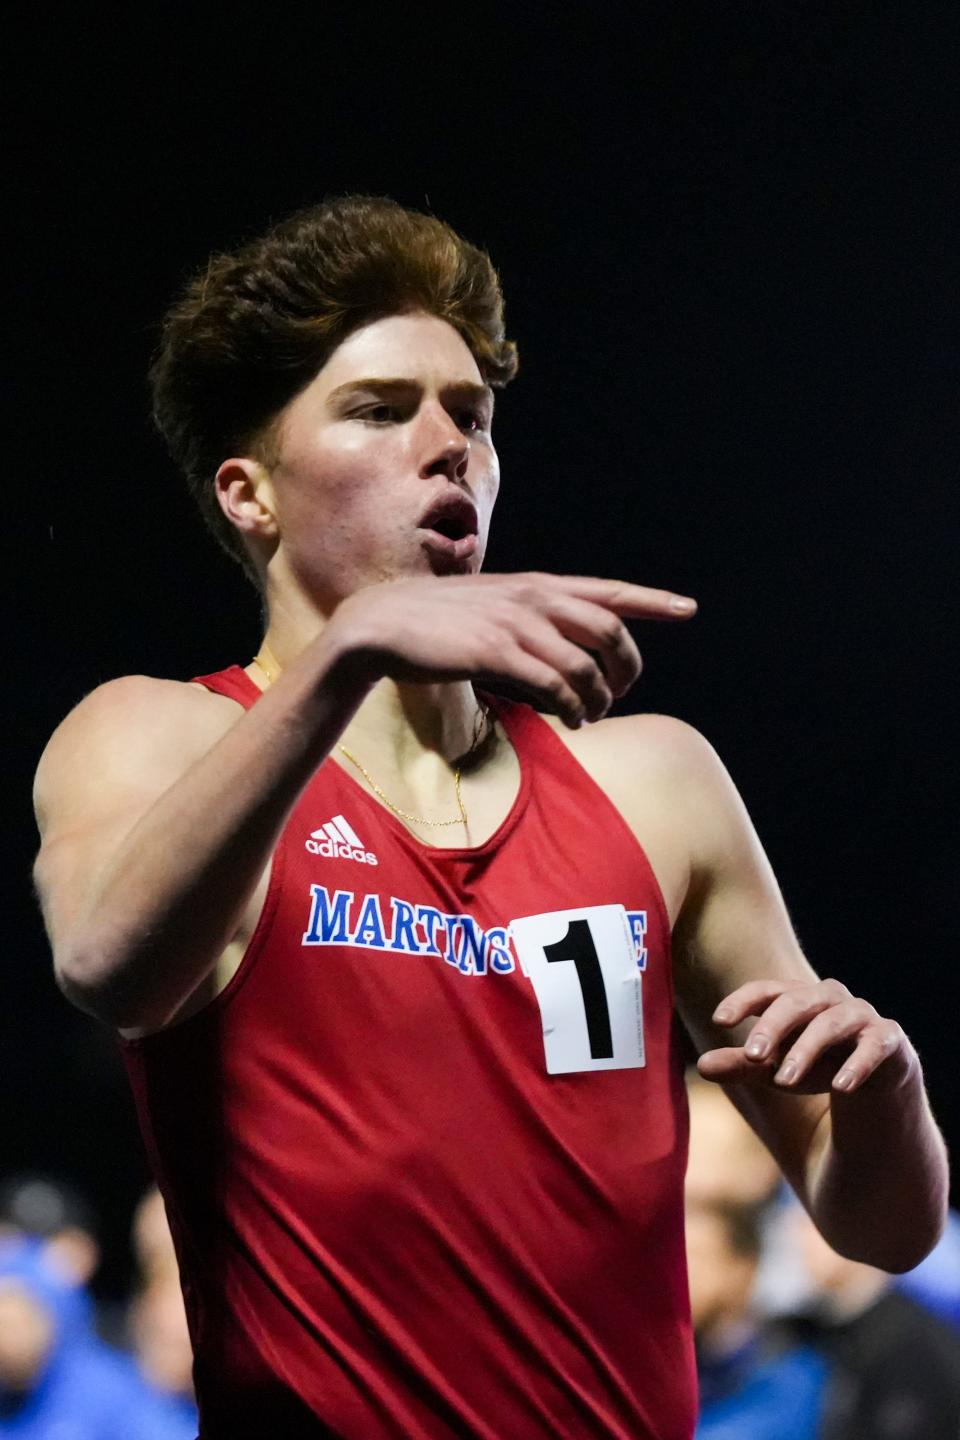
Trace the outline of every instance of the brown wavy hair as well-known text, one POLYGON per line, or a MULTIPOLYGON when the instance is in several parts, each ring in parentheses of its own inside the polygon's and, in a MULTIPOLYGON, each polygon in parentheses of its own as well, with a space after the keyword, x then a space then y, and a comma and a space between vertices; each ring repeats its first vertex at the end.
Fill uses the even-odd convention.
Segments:
POLYGON ((219 508, 212 481, 220 464, 232 454, 249 454, 270 464, 271 427, 285 406, 314 377, 339 344, 354 330, 380 317, 420 309, 449 321, 467 343, 487 384, 500 389, 517 373, 517 347, 505 338, 502 294, 498 276, 487 254, 462 238, 446 223, 385 198, 353 195, 328 200, 285 218, 260 237, 231 252, 214 255, 202 272, 192 279, 164 318, 160 343, 150 370, 154 420, 215 537, 259 584, 241 537, 219 508))

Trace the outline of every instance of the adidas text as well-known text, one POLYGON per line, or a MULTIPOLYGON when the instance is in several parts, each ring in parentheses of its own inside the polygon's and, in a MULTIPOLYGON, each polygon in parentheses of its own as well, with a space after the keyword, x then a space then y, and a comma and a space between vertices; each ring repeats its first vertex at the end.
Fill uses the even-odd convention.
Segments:
POLYGON ((330 858, 340 858, 349 859, 375 866, 379 863, 375 854, 341 843, 334 843, 331 839, 317 840, 310 838, 305 843, 305 848, 311 853, 330 858))

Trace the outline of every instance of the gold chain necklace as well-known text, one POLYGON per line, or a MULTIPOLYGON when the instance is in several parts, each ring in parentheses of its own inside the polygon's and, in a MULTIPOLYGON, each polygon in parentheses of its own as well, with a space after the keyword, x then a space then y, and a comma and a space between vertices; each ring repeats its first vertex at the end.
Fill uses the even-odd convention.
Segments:
MULTIPOLYGON (((412 815, 394 804, 386 795, 358 759, 341 743, 336 747, 357 769, 367 782, 377 797, 397 816, 413 824, 433 828, 442 828, 460 824, 468 827, 468 819, 461 795, 461 770, 459 766, 452 769, 459 815, 453 819, 438 821, 412 815)), ((281 667, 267 644, 263 642, 253 662, 258 665, 271 686, 281 673, 281 667)))

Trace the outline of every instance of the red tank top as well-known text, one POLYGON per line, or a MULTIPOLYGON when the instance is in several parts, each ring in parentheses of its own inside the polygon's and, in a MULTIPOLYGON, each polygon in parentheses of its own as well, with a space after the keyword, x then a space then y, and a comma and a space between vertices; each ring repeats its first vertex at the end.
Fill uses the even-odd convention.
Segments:
MULTIPOLYGON (((472 849, 426 847, 331 759, 304 788, 276 849, 263 913, 236 976, 210 1006, 173 1028, 123 1046, 148 1152, 171 1219, 188 1312, 203 1440, 285 1440, 326 1434, 348 1440, 574 1440, 688 1440, 694 1430, 695 1386, 684 1254, 682 1195, 687 1133, 681 1062, 674 1028, 668 918, 652 868, 619 813, 544 721, 527 707, 497 701, 496 710, 519 759, 522 781, 510 813, 487 843, 472 849)), ((260 693, 239 666, 200 681, 249 708, 260 693)))

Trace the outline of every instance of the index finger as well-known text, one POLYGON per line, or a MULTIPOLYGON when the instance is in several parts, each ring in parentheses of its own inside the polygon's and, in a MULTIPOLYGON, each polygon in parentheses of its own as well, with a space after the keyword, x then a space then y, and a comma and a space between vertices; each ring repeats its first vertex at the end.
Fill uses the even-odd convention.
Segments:
POLYGON ((713 1022, 725 1027, 732 1027, 750 1016, 758 1016, 774 1001, 791 988, 796 988, 786 981, 760 979, 746 982, 728 995, 718 1005, 712 1015, 713 1022))
POLYGON ((623 617, 671 620, 691 618, 697 611, 697 602, 694 598, 665 590, 638 585, 626 581, 579 576, 563 576, 558 578, 570 594, 608 608, 623 617))

